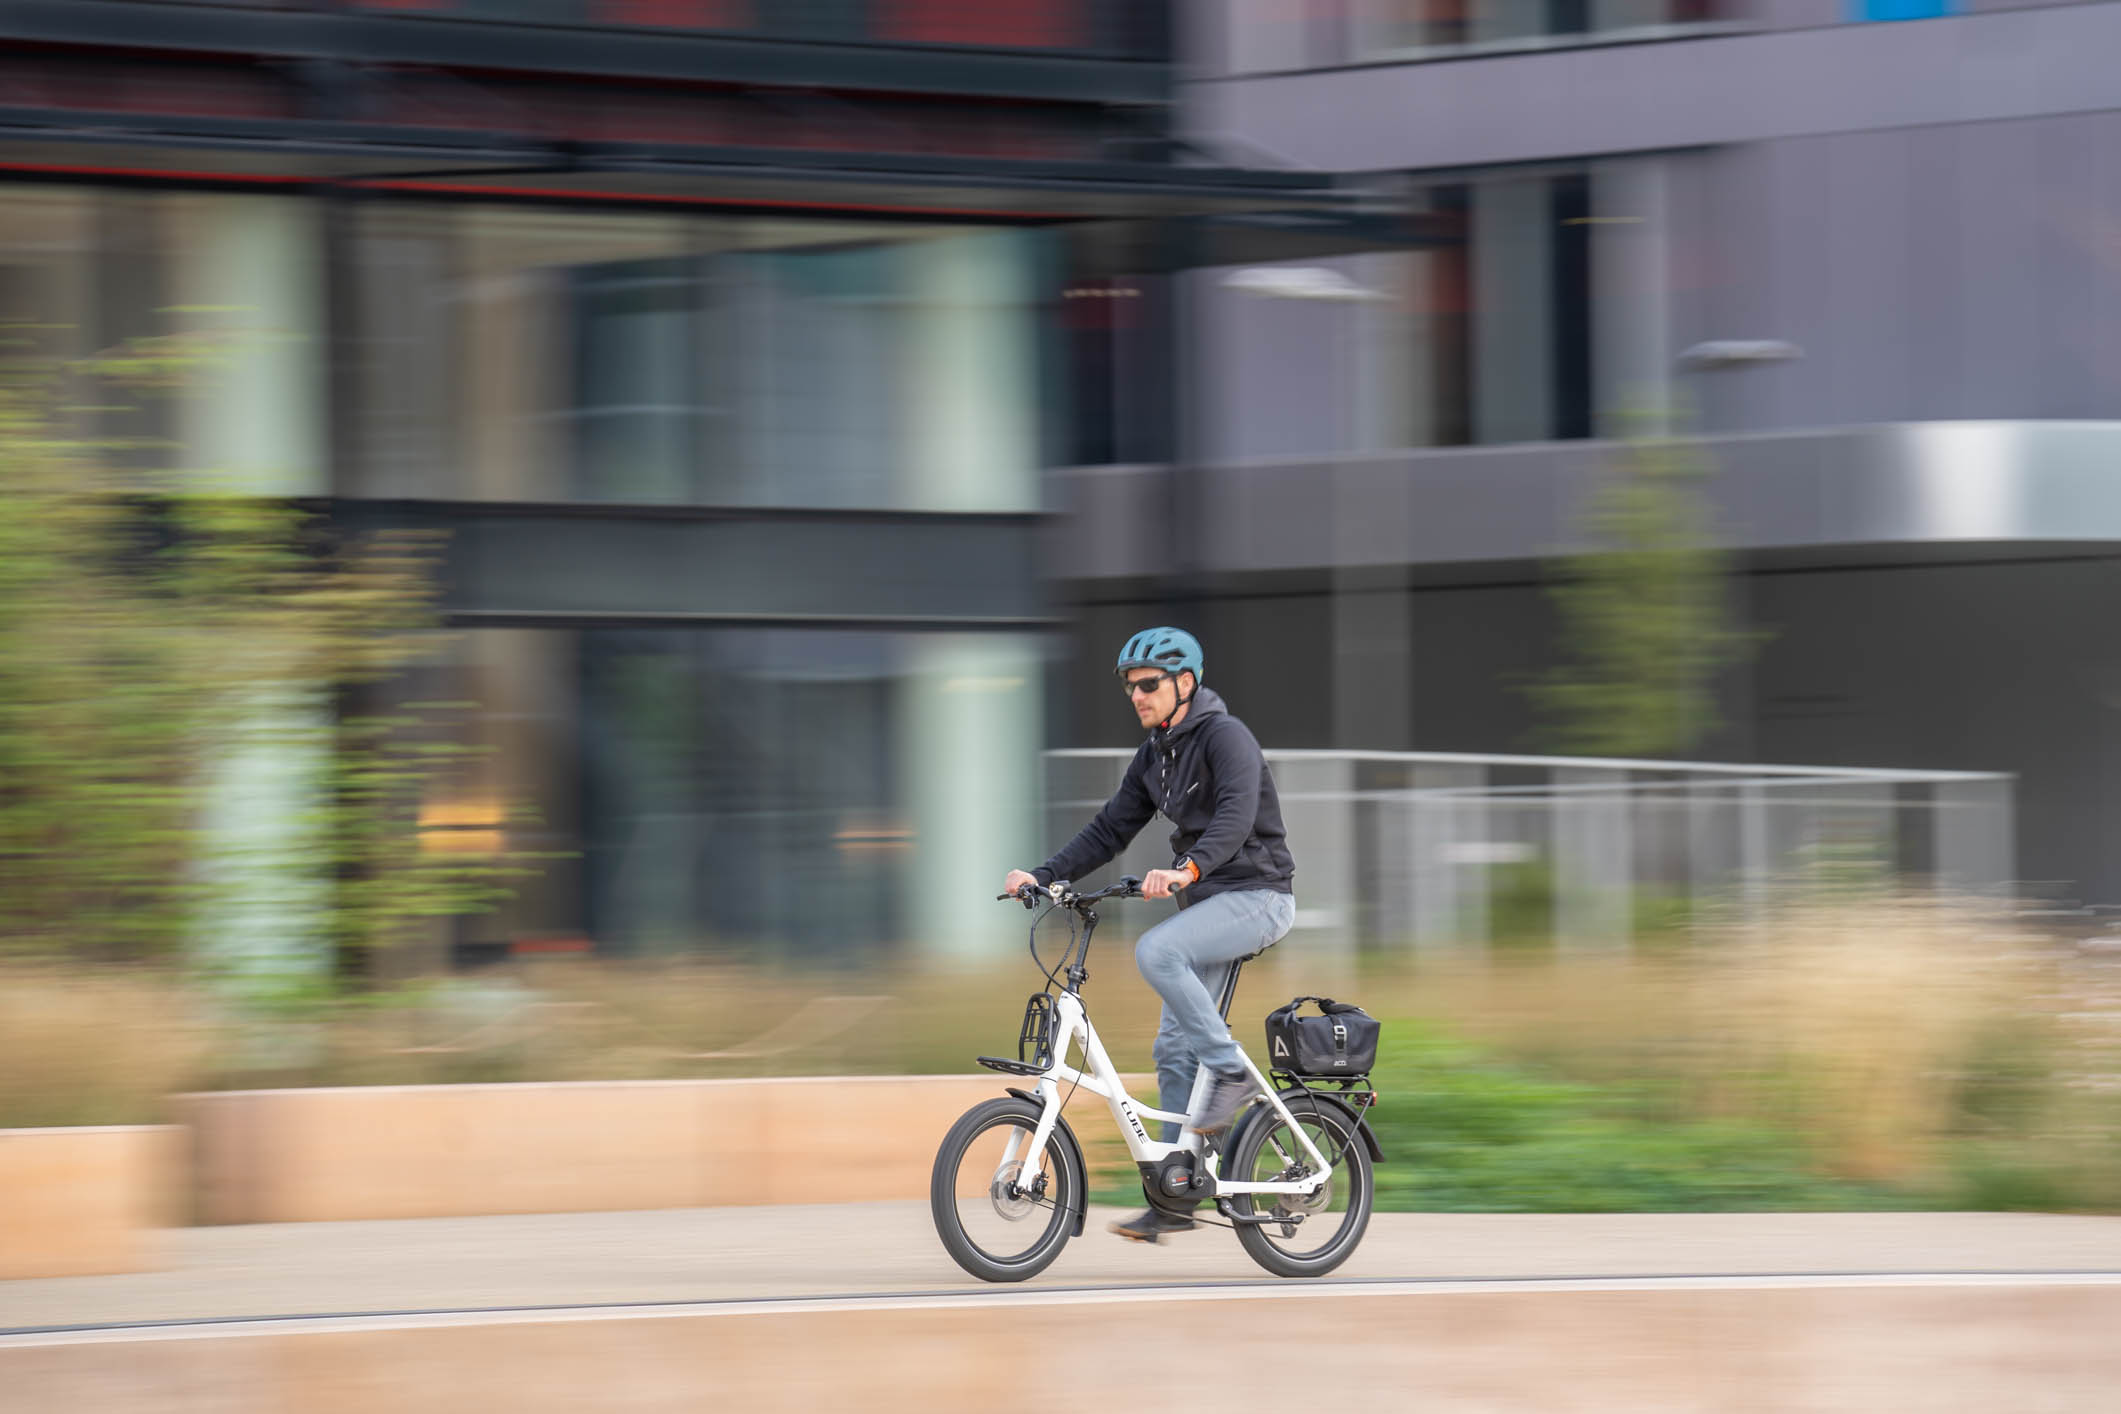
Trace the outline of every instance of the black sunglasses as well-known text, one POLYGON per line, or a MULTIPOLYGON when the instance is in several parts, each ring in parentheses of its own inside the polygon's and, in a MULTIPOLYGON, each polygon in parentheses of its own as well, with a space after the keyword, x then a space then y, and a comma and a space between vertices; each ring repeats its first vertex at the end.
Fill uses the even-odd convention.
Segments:
POLYGON ((1161 688, 1162 684, 1176 675, 1166 672, 1129 681, 1123 683, 1123 693, 1131 700, 1134 696, 1152 694, 1161 688))

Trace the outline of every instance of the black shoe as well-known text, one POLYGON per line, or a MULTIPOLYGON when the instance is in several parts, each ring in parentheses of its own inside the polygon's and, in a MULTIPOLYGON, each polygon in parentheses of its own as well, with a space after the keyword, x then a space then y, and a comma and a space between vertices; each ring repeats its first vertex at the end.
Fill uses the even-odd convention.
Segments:
POLYGON ((1195 1230, 1196 1224, 1191 1218, 1169 1214, 1152 1207, 1137 1216, 1123 1222, 1113 1222, 1108 1226, 1111 1232, 1133 1241, 1156 1243, 1166 1234, 1195 1230))
POLYGON ((1234 1074, 1217 1074, 1202 1102, 1200 1112, 1188 1121, 1187 1129, 1208 1135, 1224 1130, 1255 1091, 1249 1073, 1239 1072, 1234 1074))

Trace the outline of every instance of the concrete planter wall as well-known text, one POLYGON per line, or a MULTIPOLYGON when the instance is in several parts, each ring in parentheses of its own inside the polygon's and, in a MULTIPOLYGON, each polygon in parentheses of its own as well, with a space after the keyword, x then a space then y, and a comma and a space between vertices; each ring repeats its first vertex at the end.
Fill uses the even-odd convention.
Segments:
POLYGON ((157 1263, 152 1231, 173 1223, 181 1185, 184 1135, 168 1127, 128 1126, 0 1130, 0 1279, 98 1275, 142 1270, 157 1263))
MULTIPOLYGON (((284 1222, 925 1198, 935 1147, 956 1117, 976 1102, 1003 1094, 1003 1076, 843 1077, 349 1088, 215 1093, 180 1097, 180 1115, 193 1131, 198 1222, 284 1222)), ((1075 1105, 1094 1134, 1106 1127, 1086 1095, 1075 1105)))

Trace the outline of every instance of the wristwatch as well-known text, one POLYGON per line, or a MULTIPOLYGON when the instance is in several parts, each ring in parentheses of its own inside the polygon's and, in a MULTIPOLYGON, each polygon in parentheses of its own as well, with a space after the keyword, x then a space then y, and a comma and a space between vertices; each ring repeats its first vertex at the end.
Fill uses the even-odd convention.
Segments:
POLYGON ((1190 856, 1183 858, 1174 866, 1176 870, 1190 874, 1192 882, 1198 882, 1201 877, 1201 871, 1198 865, 1190 856))

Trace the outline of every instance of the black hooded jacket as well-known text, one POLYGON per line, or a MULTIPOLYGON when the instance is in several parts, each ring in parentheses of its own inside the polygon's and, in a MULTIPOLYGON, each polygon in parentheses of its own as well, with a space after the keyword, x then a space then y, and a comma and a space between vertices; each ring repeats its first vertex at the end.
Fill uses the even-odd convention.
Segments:
POLYGON ((1198 881, 1175 893, 1181 907, 1222 892, 1253 889, 1292 893, 1293 868, 1273 779, 1254 736, 1213 691, 1197 689, 1186 716, 1174 727, 1153 729, 1130 763, 1121 785, 1093 820, 1033 874, 1043 886, 1057 879, 1078 880, 1115 858, 1159 811, 1172 822, 1173 865, 1190 856, 1201 872, 1198 881))

